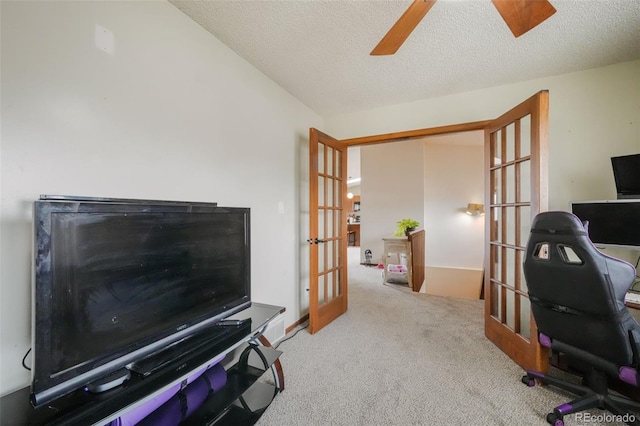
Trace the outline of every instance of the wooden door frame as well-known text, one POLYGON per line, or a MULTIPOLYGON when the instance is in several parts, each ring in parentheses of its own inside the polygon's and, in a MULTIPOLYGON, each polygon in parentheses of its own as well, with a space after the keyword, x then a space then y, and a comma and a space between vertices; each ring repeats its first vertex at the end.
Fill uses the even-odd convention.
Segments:
MULTIPOLYGON (((348 147, 353 146, 363 146, 377 144, 397 142, 447 134, 474 131, 481 131, 484 133, 488 125, 501 117, 488 120, 460 123, 456 124, 412 130, 339 140, 348 147)), ((533 175, 540 184, 542 191, 543 197, 548 197, 548 179, 541 179, 537 171, 539 170, 539 164, 533 164, 534 171, 533 175)), ((548 117, 544 117, 545 121, 543 128, 545 133, 540 136, 548 148, 547 139, 548 141, 548 117)), ((532 200, 532 207, 546 206, 547 198, 536 200, 532 200)), ((548 149, 542 155, 541 161, 548 162, 548 149)), ((540 123, 532 121, 531 126, 538 126, 540 123)), ((483 140, 483 145, 486 150, 487 147, 487 141, 483 140)), ((535 329, 535 322, 531 314, 531 321, 535 329)), ((484 253, 485 263, 489 253, 484 253)), ((529 101, 537 96, 536 94, 525 102, 529 101)), ((483 317, 487 315, 486 306, 483 317)), ((512 356, 512 354, 507 354, 513 359, 517 362, 512 356)), ((485 278, 487 272, 485 269, 485 278)))
MULTIPOLYGON (((404 141, 414 139, 418 139, 430 136, 444 135, 446 134, 484 130, 485 126, 493 120, 484 120, 457 124, 453 124, 446 126, 432 127, 421 129, 367 136, 349 139, 344 139, 336 140, 348 148, 351 146, 361 146, 404 141)), ((311 318, 311 311, 305 317, 299 320, 293 325, 287 328, 287 332, 293 330, 295 326, 311 318)), ((315 192, 311 184, 309 197, 317 197, 317 189, 315 192)), ((348 273, 348 261, 345 260, 345 279, 347 279, 348 273)), ((310 293, 309 308, 315 297, 317 304, 317 297, 310 293)), ((310 268, 314 269, 313 261, 314 261, 310 251, 310 268)), ((326 134, 314 128, 312 129, 320 134, 324 135, 326 134)), ((348 286, 345 295, 345 304, 348 297, 348 286)), ((314 334, 317 330, 312 329, 309 333, 314 334)), ((314 231, 310 229, 310 239, 314 231)), ((311 282, 309 288, 311 291, 311 282)))
POLYGON ((485 126, 494 120, 485 120, 483 121, 469 122, 443 126, 404 131, 353 138, 339 140, 349 147, 354 146, 361 146, 377 144, 397 142, 433 136, 471 131, 484 131, 485 126))

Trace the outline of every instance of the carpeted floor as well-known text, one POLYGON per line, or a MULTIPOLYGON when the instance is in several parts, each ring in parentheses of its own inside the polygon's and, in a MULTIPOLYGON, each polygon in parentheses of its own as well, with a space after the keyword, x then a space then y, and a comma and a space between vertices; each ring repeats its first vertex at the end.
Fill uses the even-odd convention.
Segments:
MULTIPOLYGON (((552 388, 537 386, 530 389, 519 381, 524 372, 483 335, 483 301, 442 297, 413 293, 405 286, 383 285, 380 270, 349 262, 349 311, 313 336, 305 329, 280 345, 286 388, 275 399, 257 424, 262 426, 283 425, 546 425, 545 415, 555 406, 570 400, 572 396, 552 388)), ((574 416, 566 416, 565 425, 596 424, 615 424, 578 422, 574 416)), ((358 253, 351 248, 350 260, 357 260, 358 253)), ((604 413, 596 410, 591 412, 594 416, 604 413)))

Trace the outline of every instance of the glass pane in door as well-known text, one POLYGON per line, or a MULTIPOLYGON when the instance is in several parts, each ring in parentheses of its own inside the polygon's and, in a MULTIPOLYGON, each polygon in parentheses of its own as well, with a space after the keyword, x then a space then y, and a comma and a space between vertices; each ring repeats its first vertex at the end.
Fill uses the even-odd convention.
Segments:
POLYGON ((531 152, 531 119, 530 114, 520 119, 520 156, 525 157, 529 156, 531 152))
POLYGON ((506 137, 505 157, 505 162, 512 162, 515 158, 515 124, 511 123, 504 130, 506 137))
POLYGON ((525 247, 529 237, 531 226, 531 209, 529 205, 526 205, 518 207, 520 226, 520 237, 518 241, 517 240, 517 245, 521 247, 525 247))
POLYGON ((505 233, 503 242, 509 245, 515 245, 516 237, 515 233, 516 217, 516 208, 513 206, 504 207, 505 215, 503 218, 504 222, 505 233))
POLYGON ((493 139, 491 145, 491 150, 493 155, 491 161, 492 166, 496 166, 503 163, 503 158, 501 138, 501 130, 497 130, 494 134, 493 139))
POLYGON ((318 268, 319 272, 326 270, 326 256, 325 251, 321 245, 319 245, 318 248, 318 268))
POLYGON ((505 265, 506 275, 503 280, 504 283, 512 287, 515 287, 516 265, 515 260, 516 258, 515 253, 515 249, 509 248, 505 249, 505 265))
MULTIPOLYGON (((523 269, 521 267, 520 269, 520 290, 527 292, 528 290, 527 283, 525 278, 523 269)), ((524 261, 525 251, 521 250, 519 253, 521 265, 522 265, 524 261)))
POLYGON ((326 275, 324 274, 319 274, 318 279, 318 304, 321 305, 325 302, 326 298, 325 297, 326 279, 326 275))
POLYGON ((326 174, 325 165, 325 145, 320 143, 318 145, 317 161, 318 167, 318 173, 322 174, 326 174))
POLYGON ((333 272, 329 272, 327 275, 328 286, 327 287, 327 300, 331 300, 335 296, 334 292, 335 282, 334 284, 335 277, 333 272))
POLYGON ((513 330, 515 330, 515 314, 514 316, 515 310, 515 293, 512 291, 507 289, 506 292, 506 317, 505 322, 507 326, 513 330))
POLYGON ((521 321, 520 333, 524 338, 530 339, 531 337, 530 333, 531 323, 531 314, 530 301, 527 297, 518 296, 520 299, 520 323, 521 321))
POLYGON ((531 202, 531 183, 530 185, 531 164, 530 160, 524 160, 519 163, 520 173, 519 172, 520 180, 520 199, 517 201, 524 202, 531 202))
POLYGON ((490 286, 491 292, 492 301, 491 310, 491 315, 496 318, 500 319, 501 303, 501 295, 500 288, 497 284, 492 282, 490 286))
POLYGON ((499 168, 492 171, 494 189, 493 192, 493 203, 495 204, 504 202, 503 198, 502 189, 502 170, 503 169, 499 168))
POLYGON ((318 217, 318 238, 320 239, 324 239, 326 238, 325 227, 325 211, 323 208, 319 208, 317 213, 318 217))
POLYGON ((502 227, 497 225, 502 223, 502 207, 493 207, 492 212, 490 216, 493 222, 491 225, 492 226, 491 233, 492 231, 491 240, 494 241, 503 241, 502 231, 502 227))
POLYGON ((505 168, 506 177, 505 175, 505 184, 506 196, 505 203, 514 203, 516 199, 515 194, 516 196, 515 173, 515 165, 510 165, 505 168))
POLYGON ((327 207, 331 207, 335 206, 334 191, 334 185, 335 187, 334 179, 328 178, 327 179, 327 196, 326 205, 327 207))

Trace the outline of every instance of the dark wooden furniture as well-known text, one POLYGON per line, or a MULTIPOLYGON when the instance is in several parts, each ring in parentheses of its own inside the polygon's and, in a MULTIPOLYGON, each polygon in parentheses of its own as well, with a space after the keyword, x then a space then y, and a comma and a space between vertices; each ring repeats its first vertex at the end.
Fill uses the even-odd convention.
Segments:
POLYGON ((347 228, 348 234, 348 239, 349 237, 348 244, 350 246, 360 246, 360 224, 358 223, 350 223, 347 228))
POLYGON ((418 229, 409 233, 408 239, 411 247, 412 257, 412 280, 411 284, 412 290, 416 292, 420 291, 425 279, 426 262, 425 261, 425 229, 418 229))

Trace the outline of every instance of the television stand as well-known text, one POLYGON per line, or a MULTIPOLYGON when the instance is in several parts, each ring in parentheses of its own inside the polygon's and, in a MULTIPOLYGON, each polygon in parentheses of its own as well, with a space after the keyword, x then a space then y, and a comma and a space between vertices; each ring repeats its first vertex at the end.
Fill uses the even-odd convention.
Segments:
POLYGON ((192 411, 182 424, 189 425, 212 424, 213 420, 221 424, 254 424, 276 395, 284 389, 284 379, 279 357, 281 352, 272 348, 269 341, 262 335, 272 320, 285 311, 283 307, 254 303, 250 307, 236 314, 228 319, 252 319, 237 327, 227 327, 231 332, 207 346, 205 350, 196 351, 178 362, 168 364, 147 376, 132 374, 130 379, 119 386, 108 391, 96 394, 81 389, 38 408, 33 408, 30 402, 30 388, 26 387, 0 398, 0 424, 57 425, 106 425, 142 409, 156 398, 176 388, 181 389, 189 378, 209 367, 221 364, 226 372, 226 384, 220 389, 210 393, 199 407, 192 411), (257 381, 268 370, 273 374, 274 384, 257 381))

